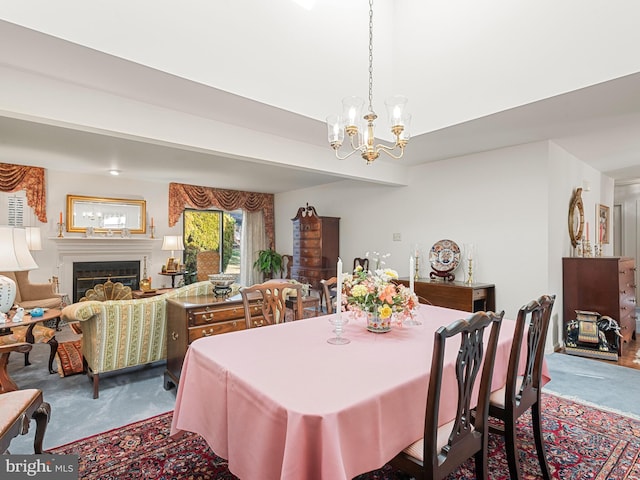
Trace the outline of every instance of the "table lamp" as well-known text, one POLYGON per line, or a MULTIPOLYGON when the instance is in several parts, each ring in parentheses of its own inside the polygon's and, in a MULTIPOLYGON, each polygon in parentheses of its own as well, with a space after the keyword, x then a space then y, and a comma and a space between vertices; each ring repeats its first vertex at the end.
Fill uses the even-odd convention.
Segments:
POLYGON ((183 238, 180 234, 179 236, 165 235, 163 238, 163 244, 161 248, 162 250, 171 251, 171 257, 167 258, 166 269, 167 272, 175 272, 178 270, 178 266, 180 262, 174 257, 174 253, 176 250, 180 251, 184 250, 183 238))
POLYGON ((38 251, 42 250, 41 236, 41 232, 40 227, 25 227, 26 240, 27 246, 29 251, 38 251))
MULTIPOLYGON (((0 226, 0 271, 10 272, 30 270, 39 268, 28 250, 26 232, 24 228, 18 228, 7 226, 0 226)), ((0 312, 7 314, 14 303, 17 291, 16 285, 13 279, 0 275, 0 312)))

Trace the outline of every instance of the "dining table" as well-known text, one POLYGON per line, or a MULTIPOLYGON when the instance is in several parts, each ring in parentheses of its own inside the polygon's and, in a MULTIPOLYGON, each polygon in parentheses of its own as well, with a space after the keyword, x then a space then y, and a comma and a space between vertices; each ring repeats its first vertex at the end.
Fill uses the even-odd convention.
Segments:
MULTIPOLYGON (((316 317, 198 339, 190 345, 184 361, 171 428, 171 438, 178 438, 186 431, 201 435, 215 453, 228 461, 229 470, 241 479, 319 479, 342 480, 380 468, 404 448, 423 435, 425 409, 435 330, 459 319, 469 317, 472 313, 421 304, 414 316, 421 324, 413 326, 395 325, 388 333, 372 333, 366 329, 366 317, 343 311, 343 336, 351 342, 342 346, 326 342, 333 336, 335 314, 316 317)), ((455 418, 457 395, 455 364, 458 346, 452 345, 446 350, 439 425, 455 418)), ((501 327, 491 389, 496 390, 505 385, 515 321, 504 318, 501 327)), ((543 373, 545 383, 550 379, 545 365, 543 373)))

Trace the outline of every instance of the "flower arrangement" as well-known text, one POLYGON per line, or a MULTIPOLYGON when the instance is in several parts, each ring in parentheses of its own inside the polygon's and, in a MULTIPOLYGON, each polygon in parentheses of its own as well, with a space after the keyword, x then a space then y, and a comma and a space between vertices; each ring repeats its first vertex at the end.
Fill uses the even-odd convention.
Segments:
POLYGON ((369 313, 378 318, 384 324, 389 325, 391 319, 395 318, 398 324, 402 324, 403 319, 410 315, 412 310, 418 305, 417 296, 408 288, 401 284, 396 284, 391 281, 398 278, 397 271, 390 269, 364 270, 359 265, 354 271, 353 275, 347 275, 343 282, 343 292, 347 310, 369 313))

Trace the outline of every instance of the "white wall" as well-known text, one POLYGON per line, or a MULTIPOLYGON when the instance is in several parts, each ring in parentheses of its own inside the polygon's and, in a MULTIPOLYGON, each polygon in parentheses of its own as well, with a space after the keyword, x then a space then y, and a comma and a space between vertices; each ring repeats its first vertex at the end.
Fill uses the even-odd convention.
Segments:
MULTIPOLYGON (((568 207, 573 190, 585 178, 592 182, 592 199, 585 202, 588 209, 595 213, 595 189, 601 189, 600 174, 552 143, 541 142, 467 156, 412 168, 410 186, 400 188, 366 185, 347 181, 329 186, 295 191, 276 195, 276 249, 282 253, 292 253, 292 218, 299 207, 308 203, 314 206, 320 216, 341 216, 340 253, 345 265, 350 265, 353 258, 369 251, 389 252, 388 266, 396 269, 401 276, 408 276, 408 262, 411 246, 418 241, 428 250, 436 241, 445 238, 452 239, 462 247, 464 243, 475 243, 477 251, 474 281, 496 285, 496 310, 504 309, 508 318, 515 318, 519 307, 544 293, 557 294, 552 330, 548 340, 548 349, 557 347, 562 338, 562 257, 570 255, 570 244, 568 234, 568 207), (402 242, 393 242, 392 233, 401 233, 402 242)), ((464 279, 464 273, 460 267, 455 273, 458 279, 464 279)), ((608 193, 613 182, 603 181, 608 193)), ((428 266, 420 271, 425 277, 430 270, 428 266)))
MULTIPOLYGON (((298 206, 314 205, 320 215, 341 217, 341 255, 346 265, 350 265, 353 258, 369 251, 389 252, 388 266, 396 269, 401 276, 407 276, 411 246, 418 241, 427 250, 438 240, 447 238, 455 241, 461 247, 466 243, 474 243, 476 247, 475 281, 496 284, 496 309, 505 309, 508 317, 514 318, 519 307, 535 296, 547 291, 548 274, 545 262, 541 264, 540 259, 546 257, 548 244, 547 207, 547 148, 545 142, 468 156, 413 168, 409 187, 397 188, 344 182, 327 187, 298 191, 276 195, 276 248, 284 254, 292 251, 292 222, 281 220, 293 217, 298 206), (401 233, 402 242, 392 241, 392 233, 401 233)), ((455 273, 459 279, 464 280, 464 272, 460 267, 455 273)), ((420 276, 428 276, 430 268, 425 264, 420 276)))

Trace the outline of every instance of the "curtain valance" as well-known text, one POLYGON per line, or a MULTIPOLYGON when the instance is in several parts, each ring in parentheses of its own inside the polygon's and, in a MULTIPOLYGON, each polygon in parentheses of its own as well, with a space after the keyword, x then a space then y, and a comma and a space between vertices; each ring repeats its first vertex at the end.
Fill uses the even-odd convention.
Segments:
POLYGON ((34 167, 0 163, 0 191, 8 193, 14 192, 20 190, 25 190, 28 205, 34 209, 37 218, 43 223, 47 223, 46 204, 45 169, 40 167, 34 167))
POLYGON ((213 188, 176 183, 169 183, 169 226, 175 226, 185 208, 190 207, 198 209, 205 209, 214 207, 229 211, 240 209, 251 212, 262 211, 264 216, 265 228, 270 248, 274 248, 275 244, 274 215, 274 195, 270 194, 213 188))

